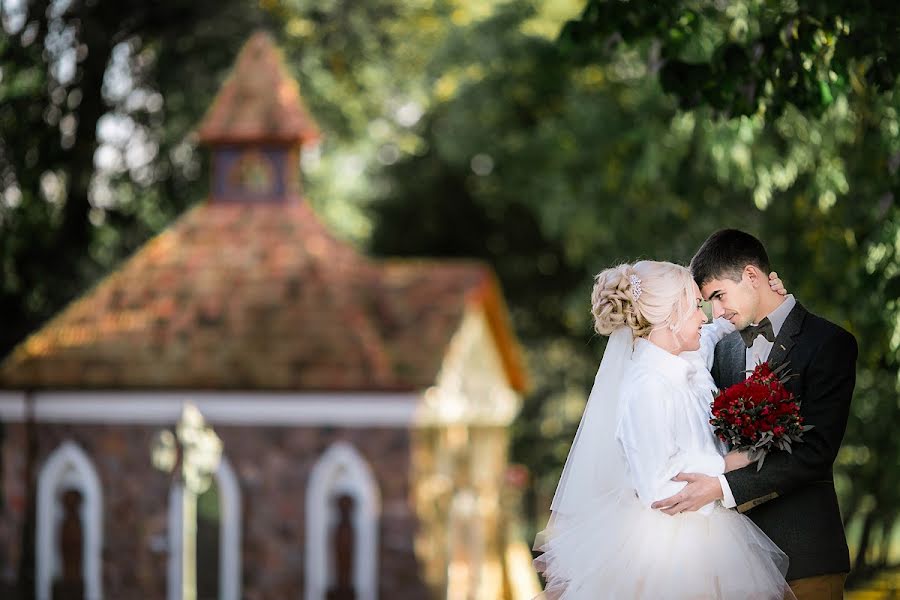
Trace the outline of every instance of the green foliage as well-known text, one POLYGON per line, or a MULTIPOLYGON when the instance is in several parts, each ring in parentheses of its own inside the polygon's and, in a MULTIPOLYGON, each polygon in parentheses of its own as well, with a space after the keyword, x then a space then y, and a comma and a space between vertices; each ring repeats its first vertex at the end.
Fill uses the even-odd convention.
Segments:
MULTIPOLYGON (((763 238, 789 287, 809 308, 849 328, 861 342, 860 385, 853 411, 845 447, 867 449, 867 453, 842 452, 837 470, 849 524, 874 522, 851 542, 858 550, 857 573, 881 565, 867 549, 875 538, 886 540, 900 507, 881 473, 900 470, 900 448, 882 428, 898 419, 898 320, 896 296, 898 237, 895 177, 898 164, 896 95, 889 79, 865 84, 859 91, 832 85, 828 101, 811 104, 814 96, 799 91, 810 82, 796 78, 752 96, 753 111, 739 105, 747 95, 735 94, 741 70, 727 44, 741 14, 746 40, 788 17, 768 5, 691 3, 590 3, 579 24, 569 24, 557 45, 524 30, 530 7, 517 2, 501 6, 488 18, 451 29, 428 68, 437 83, 457 73, 453 94, 435 98, 418 128, 423 149, 384 169, 377 182, 382 195, 374 204, 373 250, 387 254, 469 255, 488 259, 499 272, 536 381, 515 430, 514 455, 537 473, 532 505, 538 527, 576 426, 602 342, 591 337, 588 307, 591 273, 625 260, 647 257, 686 262, 707 235, 720 227, 738 226, 763 238), (675 56, 710 71, 697 80, 665 66, 677 63, 675 56)), ((785 65, 775 60, 754 65, 753 75, 779 81, 785 65)), ((866 61, 866 57, 835 54, 845 60, 866 61)))
POLYGON ((4 315, 4 327, 0 329, 0 354, 10 349, 13 344, 64 305, 204 193, 206 183, 191 144, 184 139, 206 109, 236 51, 263 16, 252 5, 240 0, 149 3, 137 1, 101 2, 34 1, 18 3, 3 2, 3 38, 0 50, 0 188, 3 194, 0 203, 0 308, 4 315))
POLYGON ((304 157, 305 187, 316 209, 341 233, 383 255, 471 256, 488 260, 498 271, 535 381, 514 431, 514 455, 536 474, 529 505, 534 526, 541 526, 604 344, 591 333, 588 299, 594 273, 611 264, 646 257, 686 262, 709 232, 733 225, 761 236, 788 286, 809 308, 849 328, 860 342, 859 385, 836 475, 859 574, 893 561, 884 549, 900 508, 893 476, 900 470, 898 379, 900 344, 900 231, 897 206, 900 124, 896 77, 900 12, 886 2, 774 2, 766 0, 657 2, 546 0, 431 0, 313 1, 71 2, 31 0, 19 13, 7 12, 0 47, 0 305, 0 353, 47 318, 206 192, 206 166, 190 135, 251 29, 262 24, 274 30, 326 139, 304 157))
POLYGON ((866 88, 878 91, 891 90, 896 83, 900 45, 896 34, 900 21, 894 2, 883 1, 859 3, 845 0, 789 1, 746 0, 738 2, 715 2, 703 0, 676 2, 640 2, 616 0, 589 0, 579 19, 568 22, 562 34, 562 42, 578 60, 596 60, 618 44, 654 38, 661 81, 666 91, 676 94, 683 109, 706 104, 728 115, 748 115, 762 111, 778 117, 789 105, 818 115, 839 97, 866 88))
POLYGON ((744 129, 736 138, 710 148, 721 183, 750 191, 761 212, 760 232, 786 279, 809 305, 850 329, 861 342, 858 389, 837 471, 846 520, 858 537, 850 540, 856 551, 854 576, 858 579, 898 558, 889 554, 891 534, 900 506, 895 488, 883 475, 900 471, 900 446, 883 427, 899 418, 898 373, 900 366, 900 320, 896 298, 900 243, 898 216, 898 66, 900 11, 891 3, 815 2, 701 2, 647 3, 590 0, 579 19, 567 23, 559 42, 575 64, 607 64, 617 53, 643 47, 642 59, 680 108, 715 118, 708 130, 744 129))

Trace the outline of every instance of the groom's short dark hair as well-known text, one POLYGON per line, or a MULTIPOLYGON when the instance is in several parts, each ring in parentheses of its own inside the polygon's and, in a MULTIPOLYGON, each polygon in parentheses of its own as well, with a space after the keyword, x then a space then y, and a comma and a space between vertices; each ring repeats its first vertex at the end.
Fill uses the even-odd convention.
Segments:
POLYGON ((763 244, 755 237, 745 232, 735 229, 724 229, 714 233, 704 242, 691 261, 690 270, 699 287, 714 279, 728 279, 739 281, 745 265, 752 264, 768 275, 770 271, 769 259, 763 244))

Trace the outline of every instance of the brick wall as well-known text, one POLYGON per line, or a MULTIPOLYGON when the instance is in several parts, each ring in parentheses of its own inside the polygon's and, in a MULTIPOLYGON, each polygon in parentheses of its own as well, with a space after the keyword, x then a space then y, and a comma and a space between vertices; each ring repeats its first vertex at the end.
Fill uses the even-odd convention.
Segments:
MULTIPOLYGON (((250 599, 301 598, 304 561, 304 519, 306 485, 312 466, 330 444, 341 440, 352 444, 368 462, 381 490, 381 514, 379 572, 380 598, 395 600, 415 600, 427 597, 413 549, 415 521, 410 502, 408 431, 400 429, 362 429, 222 426, 215 427, 240 484, 244 514, 242 527, 243 597, 250 599)), ((168 475, 155 470, 150 462, 150 448, 159 426, 45 424, 37 427, 38 448, 35 477, 49 454, 67 440, 76 441, 92 460, 102 484, 104 509, 103 550, 103 586, 105 598, 164 598, 166 592, 168 475)), ((0 518, 0 587, 13 584, 17 575, 25 510, 25 426, 19 423, 6 424, 6 440, 2 449, 5 468, 3 476, 4 505, 0 518)))

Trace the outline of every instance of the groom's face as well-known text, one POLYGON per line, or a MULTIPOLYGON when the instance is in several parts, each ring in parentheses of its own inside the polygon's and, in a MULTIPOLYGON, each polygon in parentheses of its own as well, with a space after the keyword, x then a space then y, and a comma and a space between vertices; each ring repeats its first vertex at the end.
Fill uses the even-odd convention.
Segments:
POLYGON ((759 304, 759 299, 757 290, 748 276, 746 268, 740 279, 736 281, 725 276, 706 282, 701 288, 701 292, 704 298, 712 304, 712 313, 715 318, 723 317, 730 321, 738 330, 742 330, 752 323, 756 323, 759 304))

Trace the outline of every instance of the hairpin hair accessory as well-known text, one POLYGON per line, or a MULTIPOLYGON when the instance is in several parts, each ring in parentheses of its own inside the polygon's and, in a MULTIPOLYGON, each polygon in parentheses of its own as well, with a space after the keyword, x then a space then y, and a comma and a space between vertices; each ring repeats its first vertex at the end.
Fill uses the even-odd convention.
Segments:
POLYGON ((632 295, 634 301, 637 301, 640 297, 642 293, 641 279, 637 275, 633 274, 629 276, 629 281, 631 285, 632 295))

